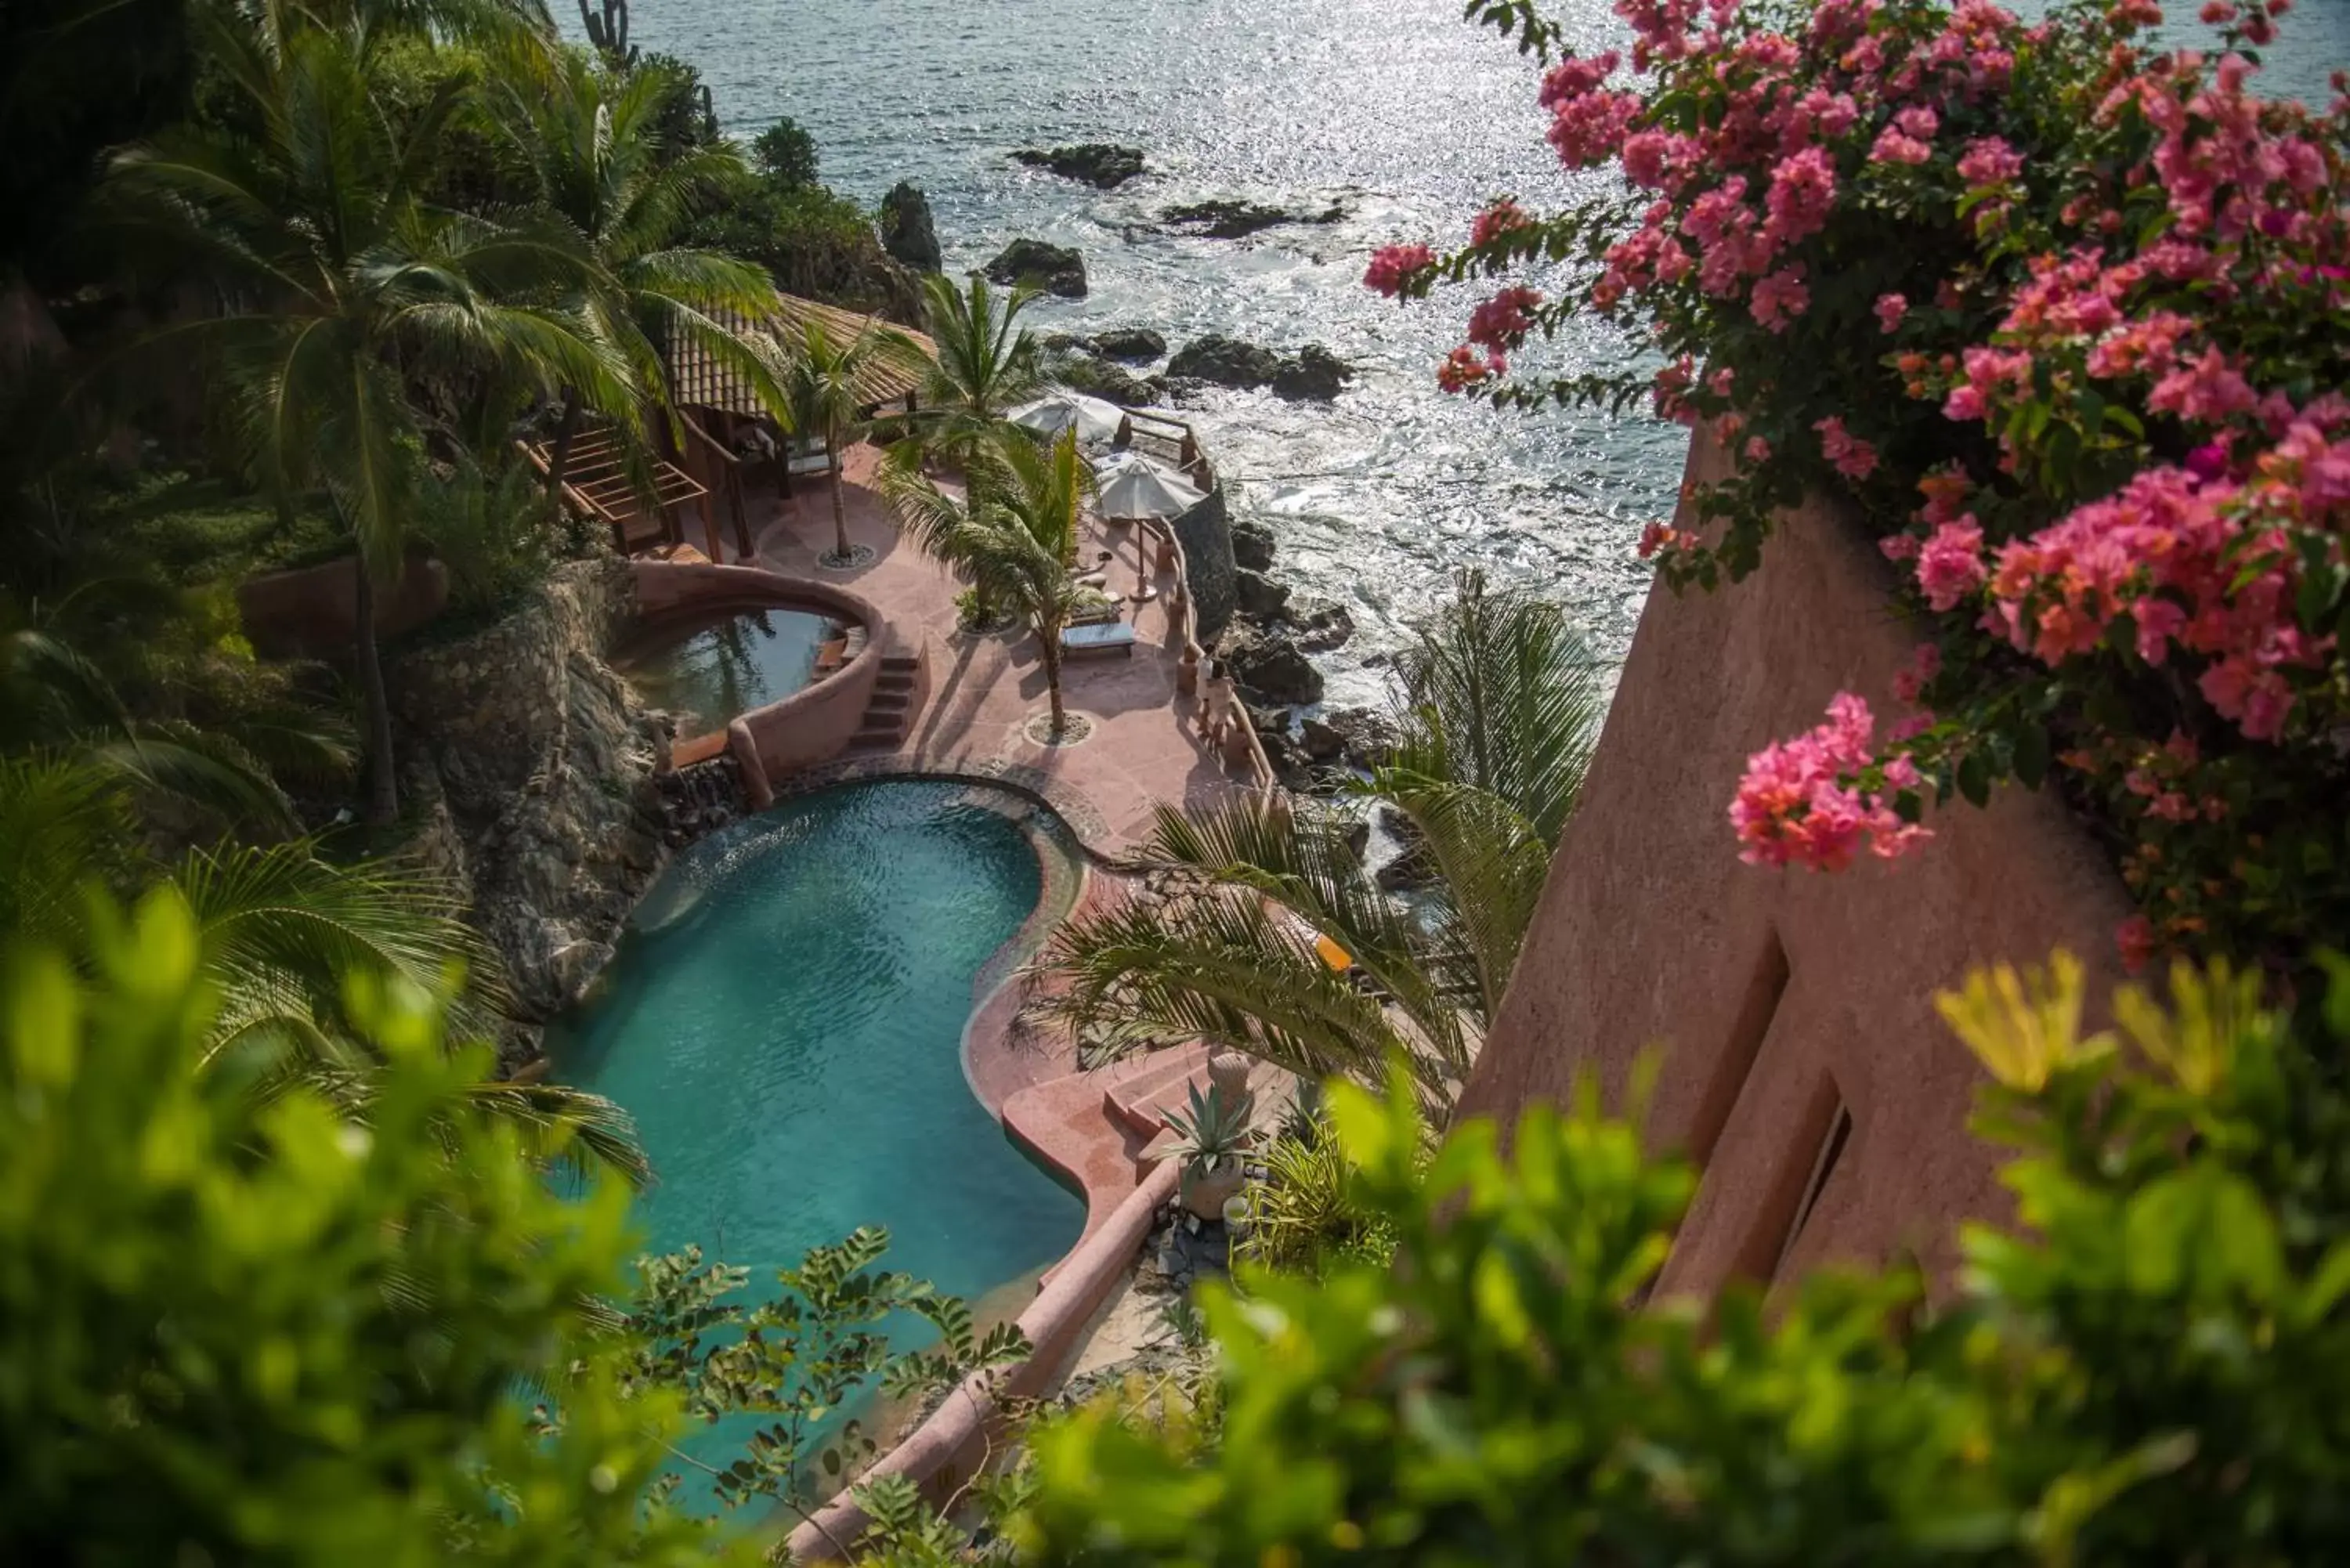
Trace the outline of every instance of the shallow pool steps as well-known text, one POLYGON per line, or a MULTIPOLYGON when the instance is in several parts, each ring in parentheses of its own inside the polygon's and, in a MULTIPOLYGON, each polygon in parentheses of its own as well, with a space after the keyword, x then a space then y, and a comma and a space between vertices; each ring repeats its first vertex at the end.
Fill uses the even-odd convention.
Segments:
POLYGON ((1196 1044, 1154 1053, 1133 1063, 1128 1070, 1114 1075, 1104 1089, 1104 1108, 1117 1120, 1145 1137, 1154 1139, 1165 1130, 1164 1112, 1188 1108, 1190 1090, 1195 1085, 1206 1090, 1208 1053, 1205 1045, 1196 1044))
POLYGON ((851 736, 850 746, 857 748, 896 749, 904 740, 914 711, 920 668, 918 658, 904 654, 885 654, 858 730, 851 736))

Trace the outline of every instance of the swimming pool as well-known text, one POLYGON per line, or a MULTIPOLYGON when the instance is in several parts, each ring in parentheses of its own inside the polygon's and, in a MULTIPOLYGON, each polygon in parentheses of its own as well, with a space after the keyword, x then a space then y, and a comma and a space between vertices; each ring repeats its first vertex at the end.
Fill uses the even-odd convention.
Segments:
MULTIPOLYGON (((884 1262, 972 1301, 1063 1256, 1083 1231, 1083 1202, 1016 1149, 966 1084, 961 1046, 979 977, 1002 975, 1032 940, 1075 900, 1077 878, 1066 829, 1051 815, 1008 793, 942 781, 893 780, 847 785, 787 801, 685 851, 647 895, 596 993, 551 1044, 559 1077, 610 1096, 632 1113, 659 1179, 636 1202, 649 1251, 702 1245, 705 1258, 749 1267, 754 1289, 772 1293, 774 1271, 865 1224, 887 1226, 892 1241, 884 1262)), ((722 1458, 743 1430, 728 1421, 686 1445, 698 1457, 722 1458)))
POLYGON ((843 635, 839 622, 820 613, 778 607, 715 610, 644 628, 619 650, 617 664, 650 706, 671 711, 681 717, 681 737, 719 729, 738 715, 788 696, 811 683, 822 644, 843 635))

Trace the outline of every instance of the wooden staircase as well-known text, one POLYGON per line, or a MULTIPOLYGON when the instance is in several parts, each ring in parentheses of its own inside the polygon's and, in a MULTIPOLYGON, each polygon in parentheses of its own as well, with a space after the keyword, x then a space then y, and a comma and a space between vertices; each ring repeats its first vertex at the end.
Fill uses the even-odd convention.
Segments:
POLYGON ((859 726, 849 741, 851 749, 896 750, 905 741, 917 702, 920 670, 919 659, 910 654, 894 653, 883 656, 873 692, 859 726))
MULTIPOLYGON (((691 504, 705 503, 709 489, 665 458, 649 457, 655 493, 650 508, 627 471, 622 446, 610 426, 589 426, 575 433, 565 472, 562 496, 574 512, 609 529, 616 548, 625 556, 685 545, 681 509, 691 504)), ((551 439, 525 444, 525 452, 543 477, 551 472, 556 441, 551 439)))

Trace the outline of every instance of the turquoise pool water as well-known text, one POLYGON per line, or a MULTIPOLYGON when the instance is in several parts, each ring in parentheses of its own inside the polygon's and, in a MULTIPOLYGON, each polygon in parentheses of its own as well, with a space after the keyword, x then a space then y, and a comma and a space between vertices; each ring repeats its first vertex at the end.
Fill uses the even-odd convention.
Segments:
POLYGON ((619 665, 649 705, 679 713, 681 735, 720 729, 735 716, 785 697, 811 683, 821 643, 838 633, 838 624, 819 613, 773 607, 745 611, 728 609, 688 621, 651 628, 620 650, 619 665))
MULTIPOLYGON (((751 1268, 754 1287, 772 1291, 772 1271, 865 1223, 887 1226, 892 1243, 884 1263, 972 1300, 1060 1257, 1082 1231, 1083 1204, 1014 1147, 967 1086, 959 1049, 980 971, 1047 897, 1065 907, 1075 883, 1065 869, 1048 888, 1030 831, 1066 831, 1017 798, 940 781, 891 781, 846 786, 786 802, 686 851, 647 895, 598 992, 554 1046, 559 1077, 611 1096, 633 1114, 659 1179, 638 1201, 650 1251, 701 1244, 706 1256, 751 1268)), ((723 1428, 691 1448, 725 1451, 723 1428)))

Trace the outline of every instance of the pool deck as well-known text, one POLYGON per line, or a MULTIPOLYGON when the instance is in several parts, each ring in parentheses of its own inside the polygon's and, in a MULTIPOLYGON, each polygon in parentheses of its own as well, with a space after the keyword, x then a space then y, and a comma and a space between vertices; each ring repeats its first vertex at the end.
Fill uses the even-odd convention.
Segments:
MULTIPOLYGON (((1177 689, 1182 636, 1169 608, 1171 574, 1153 576, 1159 597, 1128 608, 1137 640, 1130 652, 1064 659, 1063 674, 1066 708, 1091 720, 1093 733, 1075 745, 1045 746, 1024 732, 1030 721, 1048 712, 1043 667, 1034 639, 1017 631, 978 638, 958 630, 955 599, 962 586, 946 569, 901 538, 870 483, 879 453, 867 444, 848 452, 844 498, 850 542, 876 551, 870 563, 845 571, 822 568, 816 560, 834 542, 828 486, 820 479, 801 480, 793 498, 755 502, 768 510, 754 534, 759 563, 784 574, 838 584, 862 595, 879 609, 906 652, 921 651, 930 673, 928 695, 898 751, 851 753, 847 770, 991 774, 1025 784, 1057 807, 1090 849, 1114 857, 1147 835, 1154 804, 1205 805, 1247 787, 1245 778, 1227 768, 1190 722, 1196 700, 1177 689)), ((1130 536, 1108 569, 1110 591, 1132 590, 1138 546, 1130 536)), ((1091 524, 1080 555, 1090 562, 1106 543, 1091 524)))
MULTIPOLYGON (((871 482, 879 453, 863 444, 849 451, 843 497, 850 544, 872 549, 873 560, 846 571, 817 565, 835 539, 829 488, 821 479, 801 481, 793 498, 752 500, 756 564, 792 577, 836 583, 872 603, 899 652, 920 652, 928 672, 926 694, 898 749, 856 751, 806 775, 806 783, 896 774, 963 775, 1018 786, 1051 805, 1097 860, 1115 860, 1148 836, 1155 805, 1209 805, 1250 787, 1192 729, 1195 699, 1178 688, 1183 631, 1170 609, 1172 574, 1154 574, 1155 598, 1126 607, 1137 638, 1129 653, 1065 659, 1065 703, 1092 722, 1092 732, 1075 745, 1045 746, 1027 732, 1048 709, 1042 663, 1033 639, 1018 632, 975 638, 957 629, 959 581, 900 536, 871 482)), ((1086 1231, 1019 1321, 1037 1350, 1012 1389, 1027 1397, 1048 1392, 1076 1357, 1097 1314, 1127 1273, 1154 1212, 1175 1194, 1177 1171, 1148 1151, 1165 1109, 1182 1106, 1192 1085, 1206 1085, 1207 1050, 1199 1045, 1084 1072, 1066 1032, 1022 1028, 1023 982, 1016 978, 979 997, 965 1038, 964 1068, 974 1093, 1019 1143, 1084 1191, 1086 1231)), ((973 1461, 995 1419, 993 1398, 976 1391, 950 1402, 881 1460, 878 1469, 941 1489, 973 1461)), ((846 1493, 793 1536, 795 1558, 832 1555, 824 1526, 846 1536, 859 1515, 846 1493)), ((1109 592, 1134 588, 1137 543, 1129 536, 1107 569, 1109 592)), ((1080 900, 1117 898, 1122 881, 1115 869, 1091 867, 1080 900)), ((1081 557, 1091 562, 1108 542, 1090 524, 1081 557)))

